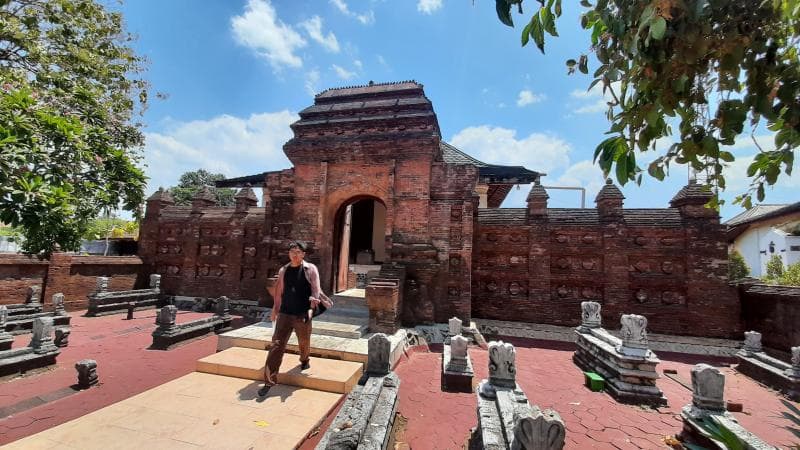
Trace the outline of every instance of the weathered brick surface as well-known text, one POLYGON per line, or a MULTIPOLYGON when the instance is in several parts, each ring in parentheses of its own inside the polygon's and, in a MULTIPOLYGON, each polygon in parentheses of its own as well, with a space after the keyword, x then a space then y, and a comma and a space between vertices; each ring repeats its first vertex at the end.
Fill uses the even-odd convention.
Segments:
MULTIPOLYGON (((800 287, 780 286, 768 285, 755 282, 747 282, 739 285, 739 291, 741 296, 744 322, 744 330, 762 332, 762 344, 770 350, 781 352, 774 356, 788 358, 791 348, 800 344, 800 287)), ((739 339, 744 339, 740 334, 739 339)))
POLYGON ((55 252, 48 261, 17 255, 0 255, 0 304, 24 303, 28 286, 37 285, 42 287, 41 299, 46 310, 52 310, 51 298, 53 294, 61 292, 65 295, 65 308, 70 311, 88 308, 87 296, 95 289, 97 276, 110 276, 110 290, 124 290, 147 287, 148 274, 139 257, 131 256, 86 256, 55 252))
POLYGON ((150 198, 141 231, 140 256, 148 267, 163 275, 162 288, 166 294, 258 300, 263 307, 273 304, 264 286, 286 260, 286 244, 293 239, 305 240, 311 247, 307 259, 319 266, 323 290, 330 292, 334 285, 342 218, 347 206, 361 199, 374 199, 386 207, 384 238, 387 263, 403 265, 405 277, 400 287, 399 312, 404 324, 443 322, 455 315, 468 322, 471 316, 572 326, 580 323, 580 301, 601 301, 607 327, 616 327, 623 312, 646 315, 652 332, 690 335, 732 337, 740 331, 738 296, 726 283, 727 259, 718 217, 703 206, 709 195, 696 185, 687 186, 673 199, 671 208, 626 211, 620 190, 608 183, 597 197, 597 209, 548 209, 546 192, 539 185, 525 209, 479 209, 476 191, 482 174, 473 162, 445 162, 438 122, 432 106, 418 83, 403 83, 329 90, 315 98, 315 104, 300 112, 300 120, 292 125, 294 136, 283 147, 294 168, 265 174, 263 207, 220 208, 211 206, 177 207, 162 193, 150 198))

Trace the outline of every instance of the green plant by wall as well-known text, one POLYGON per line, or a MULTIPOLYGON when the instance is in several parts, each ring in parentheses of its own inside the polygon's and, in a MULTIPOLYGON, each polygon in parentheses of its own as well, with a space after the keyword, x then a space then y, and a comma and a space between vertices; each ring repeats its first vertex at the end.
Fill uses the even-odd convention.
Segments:
POLYGON ((793 264, 788 266, 784 271, 782 275, 778 280, 778 284, 789 286, 800 286, 800 262, 793 264))
POLYGON ((774 254, 767 263, 766 268, 766 280, 772 282, 780 279, 783 273, 783 261, 780 255, 774 254))
POLYGON ((734 281, 746 277, 750 274, 750 268, 746 263, 744 259, 738 251, 735 250, 729 254, 729 265, 728 270, 729 280, 734 281))

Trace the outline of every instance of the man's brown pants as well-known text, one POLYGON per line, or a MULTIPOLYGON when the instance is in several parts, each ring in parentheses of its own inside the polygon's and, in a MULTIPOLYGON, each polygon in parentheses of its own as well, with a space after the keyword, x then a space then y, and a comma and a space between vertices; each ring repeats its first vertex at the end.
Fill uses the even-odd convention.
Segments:
POLYGON ((265 385, 272 386, 277 384, 277 377, 288 340, 293 330, 298 340, 300 351, 300 363, 309 362, 310 352, 310 344, 312 328, 312 324, 311 320, 304 322, 303 317, 279 313, 275 322, 274 327, 271 346, 268 353, 265 369, 265 385))

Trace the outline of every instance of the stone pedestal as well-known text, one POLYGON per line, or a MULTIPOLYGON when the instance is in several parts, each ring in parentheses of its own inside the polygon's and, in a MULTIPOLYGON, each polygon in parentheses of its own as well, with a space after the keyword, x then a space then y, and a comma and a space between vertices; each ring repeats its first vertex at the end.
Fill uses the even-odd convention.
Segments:
POLYGON ((6 321, 7 323, 8 311, 6 305, 0 305, 0 351, 11 349, 14 339, 13 335, 5 331, 6 321))
POLYGON ((390 281, 378 281, 374 280, 367 285, 365 293, 366 301, 369 311, 369 329, 371 332, 393 334, 398 330, 401 312, 400 303, 400 289, 398 280, 390 281))
POLYGON ((97 368, 97 364, 95 360, 85 359, 76 363, 75 367, 78 373, 78 386, 82 389, 87 389, 98 383, 98 377, 96 369, 97 368))
POLYGON ((442 364, 441 384, 442 390, 454 392, 472 392, 474 372, 468 352, 468 339, 460 335, 452 336, 449 344, 445 344, 443 353, 442 364))
POLYGON ((67 347, 69 342, 68 343, 69 336, 71 333, 71 327, 59 327, 55 329, 55 336, 54 341, 54 345, 60 348, 67 347))
MULTIPOLYGON (((621 321, 623 339, 616 338, 604 329, 595 321, 591 321, 588 327, 585 320, 581 327, 576 328, 576 338, 577 349, 573 357, 575 364, 584 371, 597 373, 604 378, 606 391, 618 401, 624 403, 662 406, 667 404, 667 399, 656 385, 656 381, 659 377, 656 368, 660 361, 652 351, 647 348, 646 320, 643 316, 623 315, 621 321)), ((599 303, 596 307, 589 304, 594 317, 599 317, 599 303)), ((587 311, 587 305, 582 305, 582 314, 585 318, 587 311)))

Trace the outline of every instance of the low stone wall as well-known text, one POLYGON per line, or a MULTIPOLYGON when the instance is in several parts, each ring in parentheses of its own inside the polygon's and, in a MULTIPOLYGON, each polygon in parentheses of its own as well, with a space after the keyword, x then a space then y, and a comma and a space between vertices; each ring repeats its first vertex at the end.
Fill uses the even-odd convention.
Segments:
POLYGON ((217 302, 217 310, 213 316, 178 324, 176 320, 178 308, 173 305, 164 306, 157 316, 158 327, 152 333, 153 340, 150 349, 167 350, 181 342, 193 339, 214 332, 218 332, 230 329, 232 318, 229 312, 229 300, 225 297, 221 297, 217 302))
POLYGON ((160 302, 160 286, 161 276, 156 274, 150 275, 150 286, 146 289, 115 291, 108 291, 109 277, 98 277, 96 281, 96 287, 94 292, 88 296, 89 303, 86 315, 91 317, 118 313, 128 311, 131 306, 135 310, 149 309, 157 307, 160 302))
POLYGON ((745 329, 761 332, 763 336, 763 344, 768 350, 775 350, 782 356, 788 356, 792 346, 800 345, 800 287, 768 285, 753 279, 749 279, 738 283, 738 287, 742 304, 742 316, 745 329))
MULTIPOLYGON (((56 251, 48 261, 17 254, 0 254, 0 304, 16 304, 24 302, 28 288, 37 285, 46 299, 56 293, 63 293, 65 297, 65 308, 70 311, 84 309, 88 307, 87 296, 95 289, 95 281, 98 276, 110 277, 110 288, 114 290, 129 290, 147 286, 147 272, 140 258, 133 256, 95 256, 75 255, 56 251)), ((51 307, 46 305, 45 310, 51 307)))
POLYGON ((29 345, 26 347, 11 349, 0 351, 0 377, 22 373, 31 370, 55 364, 60 350, 53 342, 54 327, 52 318, 39 317, 34 320, 33 329, 33 334, 29 345))

